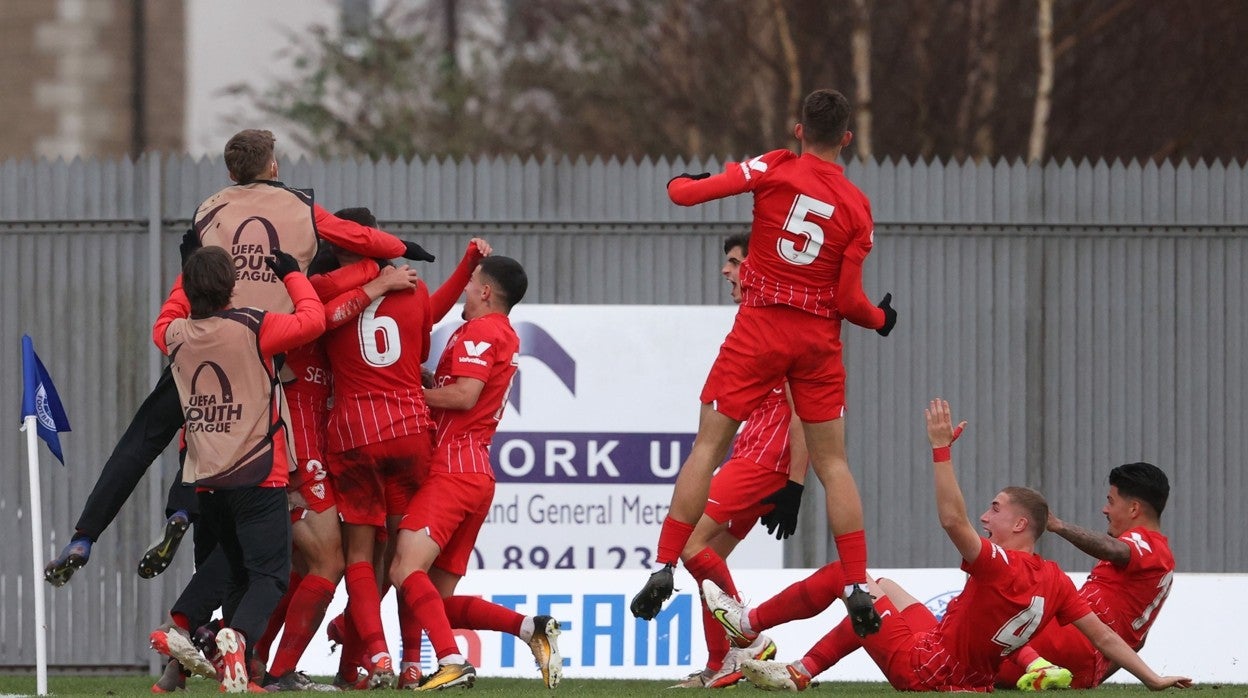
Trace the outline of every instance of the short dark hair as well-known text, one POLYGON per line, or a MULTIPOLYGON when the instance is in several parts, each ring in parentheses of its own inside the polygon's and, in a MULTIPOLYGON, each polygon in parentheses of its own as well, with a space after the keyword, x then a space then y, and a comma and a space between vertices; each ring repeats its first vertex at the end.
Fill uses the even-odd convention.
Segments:
POLYGON ((817 145, 830 146, 838 145, 848 127, 849 116, 852 110, 846 97, 838 91, 827 89, 819 89, 809 94, 803 102, 802 111, 803 139, 817 145))
POLYGON ((275 138, 271 130, 247 129, 236 133, 227 143, 224 150, 224 157, 228 172, 238 184, 245 184, 253 181, 261 175, 274 157, 275 138))
POLYGON ((309 265, 306 273, 310 276, 320 274, 324 274, 339 269, 341 265, 335 252, 334 244, 321 239, 318 243, 318 248, 309 265))
POLYGON ((338 210, 333 214, 338 218, 351 221, 372 228, 377 228, 377 219, 368 207, 350 207, 338 210))
POLYGON ((1035 539, 1038 540, 1047 529, 1047 522, 1049 510, 1046 498, 1038 491, 1030 487, 1010 486, 1002 490, 1010 499, 1012 503, 1023 509, 1035 534, 1035 539))
POLYGON ((1142 501, 1153 509, 1156 516, 1160 517, 1166 506, 1170 489, 1167 476, 1159 467, 1146 462, 1136 462, 1117 466, 1110 471, 1109 484, 1115 487, 1120 495, 1142 501))
POLYGON ((727 236, 724 240, 723 245, 723 250, 724 254, 728 254, 733 248, 738 247, 742 249, 743 255, 748 256, 748 250, 750 237, 750 233, 738 233, 727 236))
POLYGON ((189 256, 183 267, 182 276, 182 286, 190 304, 192 317, 206 317, 229 306, 235 283, 235 272, 233 258, 222 248, 214 246, 200 248, 189 256))
POLYGON ((492 255, 483 258, 479 264, 482 275, 489 277, 501 292, 508 311, 522 300, 527 290, 528 283, 527 274, 519 262, 511 258, 503 256, 492 255))

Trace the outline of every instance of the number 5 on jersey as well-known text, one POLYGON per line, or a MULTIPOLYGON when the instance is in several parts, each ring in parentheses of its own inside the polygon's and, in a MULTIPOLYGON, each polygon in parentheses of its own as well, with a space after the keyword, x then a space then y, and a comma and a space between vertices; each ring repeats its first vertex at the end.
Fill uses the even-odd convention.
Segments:
POLYGON ((809 265, 817 258, 825 239, 824 230, 818 222, 809 219, 809 215, 829 221, 835 209, 833 205, 800 193, 795 199, 782 229, 790 235, 784 235, 777 241, 777 249, 782 258, 795 265, 809 265))

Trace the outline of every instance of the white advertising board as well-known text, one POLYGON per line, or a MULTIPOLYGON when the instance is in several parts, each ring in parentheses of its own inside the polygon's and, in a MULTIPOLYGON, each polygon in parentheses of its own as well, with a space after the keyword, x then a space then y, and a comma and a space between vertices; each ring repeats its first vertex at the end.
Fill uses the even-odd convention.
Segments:
MULTIPOLYGON (((497 481, 493 510, 479 537, 473 564, 478 569, 649 569, 675 477, 694 440, 701 387, 721 342, 731 327, 735 306, 554 306, 521 304, 514 309, 510 319, 522 342, 520 364, 490 453, 497 481)), ((779 567, 783 546, 758 528, 734 553, 733 563, 741 567, 779 567)), ((429 366, 434 366, 452 330, 460 324, 458 307, 435 329, 429 366)))
MULTIPOLYGON (((677 572, 677 592, 654 622, 633 619, 626 607, 644 579, 642 570, 472 571, 460 585, 459 594, 478 595, 526 614, 552 614, 564 625, 560 641, 565 677, 602 678, 678 679, 704 666, 707 654, 694 580, 683 569, 677 572)), ((1201 684, 1226 683, 1248 684, 1248 669, 1237 619, 1248 618, 1248 574, 1179 574, 1140 655, 1159 673, 1188 675, 1201 684), (1216 599, 1216 618, 1211 618, 1210 599, 1216 599)), ((528 647, 512 637, 489 631, 456 631, 462 648, 483 676, 538 677, 528 647)), ((872 569, 873 574, 895 580, 940 616, 949 599, 961 590, 966 576, 958 569, 872 569)), ((789 662, 803 655, 819 638, 845 616, 839 602, 819 616, 766 631, 778 644, 778 658, 789 662)), ((811 573, 812 569, 736 570, 733 577, 746 600, 762 601, 811 573)), ((822 675, 828 681, 884 681, 881 673, 864 652, 856 652, 822 675)), ((337 656, 330 657, 324 631, 317 633, 300 666, 313 675, 330 675, 337 670, 337 656)), ((385 631, 393 652, 398 652, 399 632, 393 592, 382 602, 385 631)), ((345 589, 341 585, 327 618, 337 614, 345 604, 345 589)), ((1136 682, 1130 675, 1120 671, 1111 682, 1136 682)), ((432 669, 432 652, 425 647, 426 670, 432 669)), ((1080 585, 1086 574, 1070 575, 1080 585)))

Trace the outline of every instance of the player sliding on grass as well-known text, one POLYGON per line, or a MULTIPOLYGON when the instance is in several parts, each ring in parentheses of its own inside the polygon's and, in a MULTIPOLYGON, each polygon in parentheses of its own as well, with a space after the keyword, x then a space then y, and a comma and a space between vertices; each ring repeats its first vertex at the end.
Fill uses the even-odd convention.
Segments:
MULTIPOLYGON (((941 525, 963 558, 962 569, 970 575, 966 585, 938 621, 929 609, 890 579, 871 580, 870 588, 882 620, 880 632, 864 639, 854 634, 847 620, 840 623, 800 659, 789 664, 745 660, 741 672, 755 685, 769 689, 805 690, 813 677, 862 646, 896 689, 908 691, 989 691, 1006 659, 1054 620, 1073 625, 1101 651, 1154 690, 1192 685, 1187 677, 1157 675, 1137 654, 1093 613, 1060 567, 1032 552, 1048 517, 1048 504, 1040 493, 1025 487, 1008 487, 997 494, 979 520, 986 535, 981 536, 969 519, 953 466, 950 447, 956 438, 948 403, 936 398, 925 411, 927 430, 933 451, 936 504, 941 525)), ((833 602, 826 590, 838 586, 843 578, 840 563, 831 563, 757 608, 749 610, 708 582, 705 586, 706 599, 731 638, 740 645, 756 633, 785 621, 816 615, 833 602)))

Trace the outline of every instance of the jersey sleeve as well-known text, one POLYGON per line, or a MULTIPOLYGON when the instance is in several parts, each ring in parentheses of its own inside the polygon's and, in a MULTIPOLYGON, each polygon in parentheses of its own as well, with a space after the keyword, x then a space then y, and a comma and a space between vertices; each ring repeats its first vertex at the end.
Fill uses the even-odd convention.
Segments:
POLYGON ((673 203, 683 206, 690 206, 725 197, 751 191, 757 187, 769 169, 783 162, 796 158, 796 154, 787 150, 775 150, 760 156, 739 162, 729 162, 721 173, 700 179, 694 179, 687 177, 676 177, 669 181, 667 187, 669 197, 673 203))
POLYGON ((451 352, 450 375, 455 378, 466 377, 488 382, 491 368, 496 363, 496 357, 502 345, 498 336, 483 322, 470 322, 464 328, 455 344, 448 348, 451 352))
POLYGON ((1092 612, 1090 607, 1085 599, 1079 595, 1078 591, 1071 580, 1057 565, 1052 565, 1056 579, 1057 599, 1051 599, 1055 605, 1055 617, 1059 624, 1066 625, 1092 612))
POLYGON ((391 234, 334 216, 322 207, 313 204, 314 220, 319 235, 333 244, 366 257, 389 259, 399 257, 407 250, 402 240, 391 234))
POLYGON ((325 330, 325 310, 315 291, 304 275, 299 273, 287 274, 283 281, 295 307, 292 314, 276 313, 265 313, 259 329, 259 341, 261 353, 266 356, 271 356, 302 345, 318 337, 325 330))
POLYGON ((961 569, 971 575, 981 580, 987 581, 1008 573, 1010 569, 1008 554, 1022 555, 1022 553, 1012 551, 1008 553, 1003 549, 993 544, 988 539, 981 537, 981 546, 979 554, 973 563, 963 559, 961 563, 961 569))
POLYGON ((182 286, 182 279, 180 273, 176 279, 168 297, 164 303, 153 326, 153 339, 160 352, 167 354, 168 350, 166 336, 169 325, 176 319, 190 317, 190 305, 182 286))
POLYGON ((310 282, 322 301, 335 297, 351 289, 360 287, 377 277, 380 270, 377 262, 372 259, 364 259, 323 274, 318 274, 308 277, 310 282))
POLYGON ((450 310, 463 292, 472 274, 479 262, 483 258, 475 244, 470 242, 462 259, 450 276, 431 296, 431 319, 433 323, 441 321, 450 310))
POLYGON ((1133 574, 1139 574, 1151 571, 1169 571, 1168 566, 1159 554, 1154 549, 1155 542, 1149 540, 1148 536, 1136 529, 1125 532, 1118 539, 1127 544, 1129 551, 1129 558, 1123 569, 1133 574))

